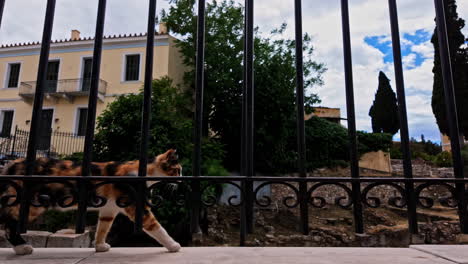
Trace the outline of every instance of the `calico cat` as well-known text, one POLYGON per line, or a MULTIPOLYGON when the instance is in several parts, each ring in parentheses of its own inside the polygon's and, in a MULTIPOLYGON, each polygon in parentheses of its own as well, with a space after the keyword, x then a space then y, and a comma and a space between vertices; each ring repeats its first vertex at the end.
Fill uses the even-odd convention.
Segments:
MULTIPOLYGON (((94 191, 97 196, 104 197, 107 201, 105 206, 93 209, 99 211, 99 218, 95 238, 95 252, 105 252, 110 249, 110 245, 106 243, 106 239, 116 215, 122 213, 134 221, 135 217, 135 207, 131 206, 124 208, 118 207, 116 201, 123 196, 128 195, 129 189, 128 185, 115 183, 102 185, 94 191)), ((2 184, 0 175, 0 223, 4 223, 8 241, 12 244, 14 252, 19 255, 31 254, 33 250, 32 246, 27 244, 17 231, 19 211, 19 204, 8 207, 7 204, 11 203, 16 195, 16 191, 10 185, 2 184)), ((28 222, 31 222, 47 210, 52 208, 62 210, 57 204, 71 204, 72 197, 66 194, 71 192, 72 187, 59 183, 52 183, 43 185, 35 184, 31 193, 49 193, 47 208, 30 206, 28 222)), ((35 165, 34 175, 65 176, 76 176, 81 175, 81 166, 69 160, 58 160, 46 158, 38 158, 35 165)), ((148 164, 147 175, 152 176, 181 176, 182 168, 178 161, 178 157, 175 150, 171 149, 158 156, 148 164)), ((144 206, 143 227, 145 232, 165 247, 171 252, 176 252, 180 250, 180 244, 173 240, 159 223, 148 206, 144 206)), ((125 163, 112 162, 92 163, 91 172, 92 176, 138 176, 139 161, 130 161, 125 163)), ((25 159, 18 159, 5 166, 1 175, 24 175, 25 169, 25 159)), ((75 204, 71 209, 76 209, 77 205, 75 204)), ((15 182, 21 186, 21 181, 15 182)), ((153 183, 147 182, 148 186, 153 183)))

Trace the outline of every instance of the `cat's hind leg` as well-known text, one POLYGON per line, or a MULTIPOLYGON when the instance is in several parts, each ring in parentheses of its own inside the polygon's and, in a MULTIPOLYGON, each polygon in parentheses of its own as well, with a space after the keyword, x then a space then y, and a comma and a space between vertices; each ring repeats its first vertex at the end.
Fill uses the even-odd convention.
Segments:
POLYGON ((26 242, 21 236, 17 229, 18 221, 12 218, 10 218, 6 221, 5 226, 7 238, 7 239, 13 247, 15 254, 20 255, 25 255, 32 254, 33 250, 32 246, 27 244, 26 242))

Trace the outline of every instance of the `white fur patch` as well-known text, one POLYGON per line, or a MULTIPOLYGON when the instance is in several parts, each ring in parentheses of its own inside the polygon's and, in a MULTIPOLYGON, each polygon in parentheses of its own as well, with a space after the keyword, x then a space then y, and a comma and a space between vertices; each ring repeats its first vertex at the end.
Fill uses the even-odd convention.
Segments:
POLYGON ((33 250, 33 248, 32 246, 27 244, 22 244, 24 245, 20 245, 13 247, 14 252, 18 255, 25 255, 32 254, 33 250))
POLYGON ((168 251, 173 252, 178 252, 181 248, 180 244, 173 240, 162 226, 157 230, 153 231, 143 230, 147 233, 154 238, 168 250, 168 251))
POLYGON ((101 243, 103 244, 97 244, 95 247, 95 251, 98 252, 105 252, 109 251, 111 247, 110 245, 106 243, 101 243))

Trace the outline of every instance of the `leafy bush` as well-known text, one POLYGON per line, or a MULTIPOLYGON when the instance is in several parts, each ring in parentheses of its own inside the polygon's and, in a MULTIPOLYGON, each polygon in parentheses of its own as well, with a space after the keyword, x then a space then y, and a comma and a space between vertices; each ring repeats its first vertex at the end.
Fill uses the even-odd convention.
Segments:
POLYGON ((436 166, 441 167, 449 167, 453 166, 452 157, 451 153, 446 151, 439 153, 436 157, 435 155, 434 163, 436 166))
POLYGON ((388 152, 392 145, 392 135, 385 133, 368 133, 361 131, 357 131, 358 143, 358 152, 361 154, 381 150, 388 152))
POLYGON ((74 153, 73 153, 69 155, 65 155, 61 157, 60 158, 60 159, 65 160, 70 160, 76 162, 82 162, 83 158, 83 152, 76 152, 74 153))
MULTIPOLYGON (((327 167, 346 166, 349 159, 348 130, 339 124, 331 122, 319 117, 313 117, 305 122, 306 148, 306 166, 309 171, 321 167, 327 167)), ((290 132, 288 145, 277 149, 273 159, 270 160, 270 166, 275 169, 272 173, 297 171, 297 161, 298 155, 296 151, 297 147, 296 125, 295 121, 288 124, 290 132)), ((358 132, 358 151, 361 155, 367 152, 381 150, 388 151, 391 145, 392 140, 392 136, 388 134, 374 134, 363 132, 358 132)))
MULTIPOLYGON (((39 228, 37 229, 51 232, 55 232, 62 229, 72 228, 75 225, 77 212, 75 211, 64 211, 66 212, 52 210, 48 210, 41 216, 43 219, 43 223, 38 226, 33 228, 39 228)), ((97 212, 88 212, 86 216, 86 223, 89 225, 95 225, 97 222, 98 216, 97 212)))

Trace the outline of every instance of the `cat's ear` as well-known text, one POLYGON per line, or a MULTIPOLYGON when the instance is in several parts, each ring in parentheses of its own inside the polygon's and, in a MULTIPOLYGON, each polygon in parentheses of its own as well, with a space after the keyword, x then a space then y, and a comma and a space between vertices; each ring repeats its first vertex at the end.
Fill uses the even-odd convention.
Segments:
POLYGON ((168 150, 166 158, 167 162, 168 163, 172 165, 177 164, 178 162, 179 157, 178 156, 176 149, 171 149, 169 150, 168 150))

